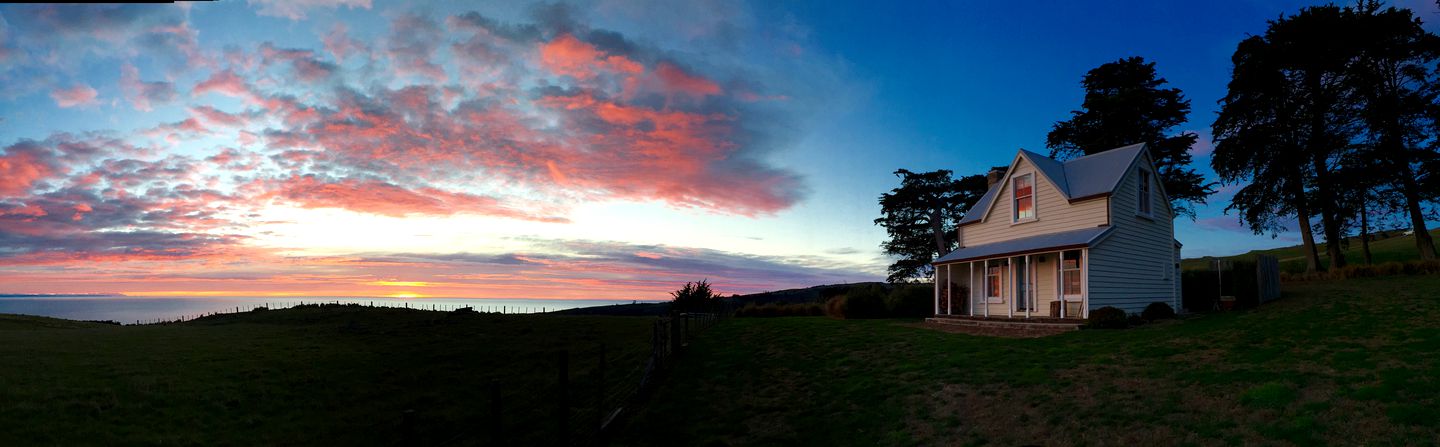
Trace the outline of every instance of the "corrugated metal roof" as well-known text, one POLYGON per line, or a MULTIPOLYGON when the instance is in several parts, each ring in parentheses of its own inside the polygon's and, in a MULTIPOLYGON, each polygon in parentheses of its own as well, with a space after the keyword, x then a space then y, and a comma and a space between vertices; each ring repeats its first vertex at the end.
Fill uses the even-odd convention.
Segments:
MULTIPOLYGON (((1034 152, 1021 149, 1019 154, 1031 162, 1059 191, 1064 198, 1070 200, 1112 193, 1133 162, 1145 150, 1145 144, 1140 143, 1074 159, 1062 163, 1034 152)), ((992 186, 986 193, 969 208, 966 214, 958 223, 963 224, 980 221, 988 211, 1003 182, 992 186)))
POLYGON ((933 264, 960 262, 985 258, 1040 252, 1061 248, 1089 247, 1101 241, 1113 228, 1108 226, 1052 233, 993 243, 960 248, 936 260, 933 264))
POLYGON ((978 221, 983 214, 983 210, 987 209, 990 202, 998 192, 1000 183, 998 183, 988 189, 986 193, 981 196, 957 224, 964 224, 973 221, 978 221))
POLYGON ((1021 149, 1022 154, 1045 176, 1057 187, 1062 195, 1068 199, 1072 197, 1069 191, 1069 185, 1067 172, 1064 164, 1039 154, 1027 150, 1021 149))
POLYGON ((1132 163, 1146 147, 1142 143, 1126 146, 1064 162, 1069 194, 1066 199, 1072 199, 1110 193, 1116 188, 1132 163))

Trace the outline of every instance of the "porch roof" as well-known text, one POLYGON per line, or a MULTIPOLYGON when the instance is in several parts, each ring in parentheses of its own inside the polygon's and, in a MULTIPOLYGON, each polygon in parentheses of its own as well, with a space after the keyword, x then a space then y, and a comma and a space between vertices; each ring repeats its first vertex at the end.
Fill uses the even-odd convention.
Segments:
POLYGON ((1097 243, 1114 229, 1110 225, 1092 228, 1052 233, 966 247, 955 250, 933 262, 934 265, 970 261, 1005 256, 1020 255, 1030 253, 1089 247, 1097 243))

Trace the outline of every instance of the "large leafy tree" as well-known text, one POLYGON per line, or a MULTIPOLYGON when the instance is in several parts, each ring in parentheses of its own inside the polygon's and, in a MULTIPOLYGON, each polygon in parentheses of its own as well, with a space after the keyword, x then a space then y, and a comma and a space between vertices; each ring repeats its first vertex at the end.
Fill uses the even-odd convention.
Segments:
POLYGON ((1243 40, 1232 58, 1234 69, 1226 97, 1220 101, 1221 110, 1212 128, 1216 146, 1211 164, 1224 183, 1245 185, 1230 203, 1255 232, 1280 231, 1284 219, 1293 215, 1299 224, 1306 249, 1308 270, 1317 270, 1319 262, 1311 225, 1312 216, 1319 215, 1332 268, 1345 265, 1342 233, 1352 215, 1347 214, 1335 169, 1346 157, 1353 156, 1359 121, 1354 84, 1356 80, 1349 66, 1359 52, 1354 38, 1355 14, 1352 8, 1325 6, 1305 8, 1299 14, 1271 21, 1265 34, 1243 40))
POLYGON ((1357 97, 1362 102, 1361 113, 1367 131, 1361 153, 1350 163, 1362 165, 1368 175, 1362 177, 1375 191, 1394 191, 1414 231, 1416 245, 1422 259, 1436 259, 1435 247, 1426 227, 1424 203, 1435 199, 1435 190, 1425 185, 1433 182, 1440 169, 1440 156, 1435 149, 1435 133, 1437 122, 1437 96, 1440 92, 1435 66, 1440 57, 1440 38, 1423 29, 1420 21, 1407 9, 1384 8, 1377 2, 1365 2, 1358 6, 1356 31, 1360 45, 1358 58, 1351 66, 1357 97))
POLYGON ((1088 72, 1081 81, 1086 93, 1080 110, 1073 111, 1070 119, 1055 123, 1046 140, 1052 158, 1065 159, 1094 154, 1136 143, 1147 143, 1165 190, 1177 215, 1194 216, 1194 205, 1205 203, 1206 197, 1214 192, 1212 183, 1189 167, 1192 158, 1189 150, 1199 138, 1194 132, 1173 133, 1177 127, 1186 122, 1191 105, 1178 88, 1166 88, 1167 81, 1158 75, 1153 62, 1146 62, 1142 57, 1129 57, 1102 65, 1088 72))
POLYGON ((987 190, 986 176, 982 174, 953 179, 951 170, 942 170, 918 173, 900 168, 894 174, 901 179, 901 185, 878 198, 883 214, 873 222, 885 228, 890 239, 881 245, 887 255, 895 259, 888 269, 888 282, 901 282, 930 275, 932 269, 930 263, 952 250, 956 241, 947 236, 954 233, 958 221, 963 218, 968 206, 980 198, 987 190))

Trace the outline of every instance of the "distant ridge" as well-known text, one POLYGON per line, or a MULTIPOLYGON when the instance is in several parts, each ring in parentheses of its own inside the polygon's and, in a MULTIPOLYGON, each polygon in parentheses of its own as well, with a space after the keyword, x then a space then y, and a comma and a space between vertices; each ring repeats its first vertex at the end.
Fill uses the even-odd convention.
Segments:
MULTIPOLYGON (((888 284, 881 282, 862 282, 856 283, 820 285, 803 288, 788 289, 727 297, 721 299, 731 302, 735 309, 750 304, 823 302, 832 297, 844 294, 854 287, 869 285, 880 285, 888 288, 888 284)), ((621 316, 656 316, 669 314, 670 302, 658 302, 596 306, 563 310, 552 313, 563 315, 598 315, 621 316)))
POLYGON ((118 293, 0 293, 0 298, 33 298, 56 297, 124 297, 128 295, 118 293))

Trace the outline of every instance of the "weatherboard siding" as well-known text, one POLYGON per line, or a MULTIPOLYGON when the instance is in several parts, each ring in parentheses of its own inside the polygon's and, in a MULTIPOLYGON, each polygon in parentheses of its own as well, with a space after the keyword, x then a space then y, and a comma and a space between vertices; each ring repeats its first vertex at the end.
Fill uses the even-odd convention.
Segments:
POLYGON ((980 222, 963 226, 960 230, 960 241, 966 247, 1064 231, 1091 228, 1106 224, 1106 201, 1102 198, 1092 199, 1070 204, 1055 186, 1024 157, 1020 157, 1013 170, 1013 174, 1005 180, 988 215, 980 222), (1035 174, 1035 198, 1036 220, 1024 223, 1012 224, 1012 197, 1013 177, 1028 173, 1035 174))
MULTIPOLYGON (((1158 176, 1152 194, 1154 218, 1137 216, 1138 177, 1133 166, 1114 193, 1110 202, 1111 223, 1115 228, 1109 237, 1090 249, 1089 271, 1089 306, 1092 310, 1106 306, 1113 306, 1135 314, 1153 302, 1164 302, 1178 309, 1174 264, 1175 254, 1173 225, 1171 212, 1159 188, 1158 176)), ((1136 166, 1150 166, 1147 158, 1142 158, 1136 166)))

